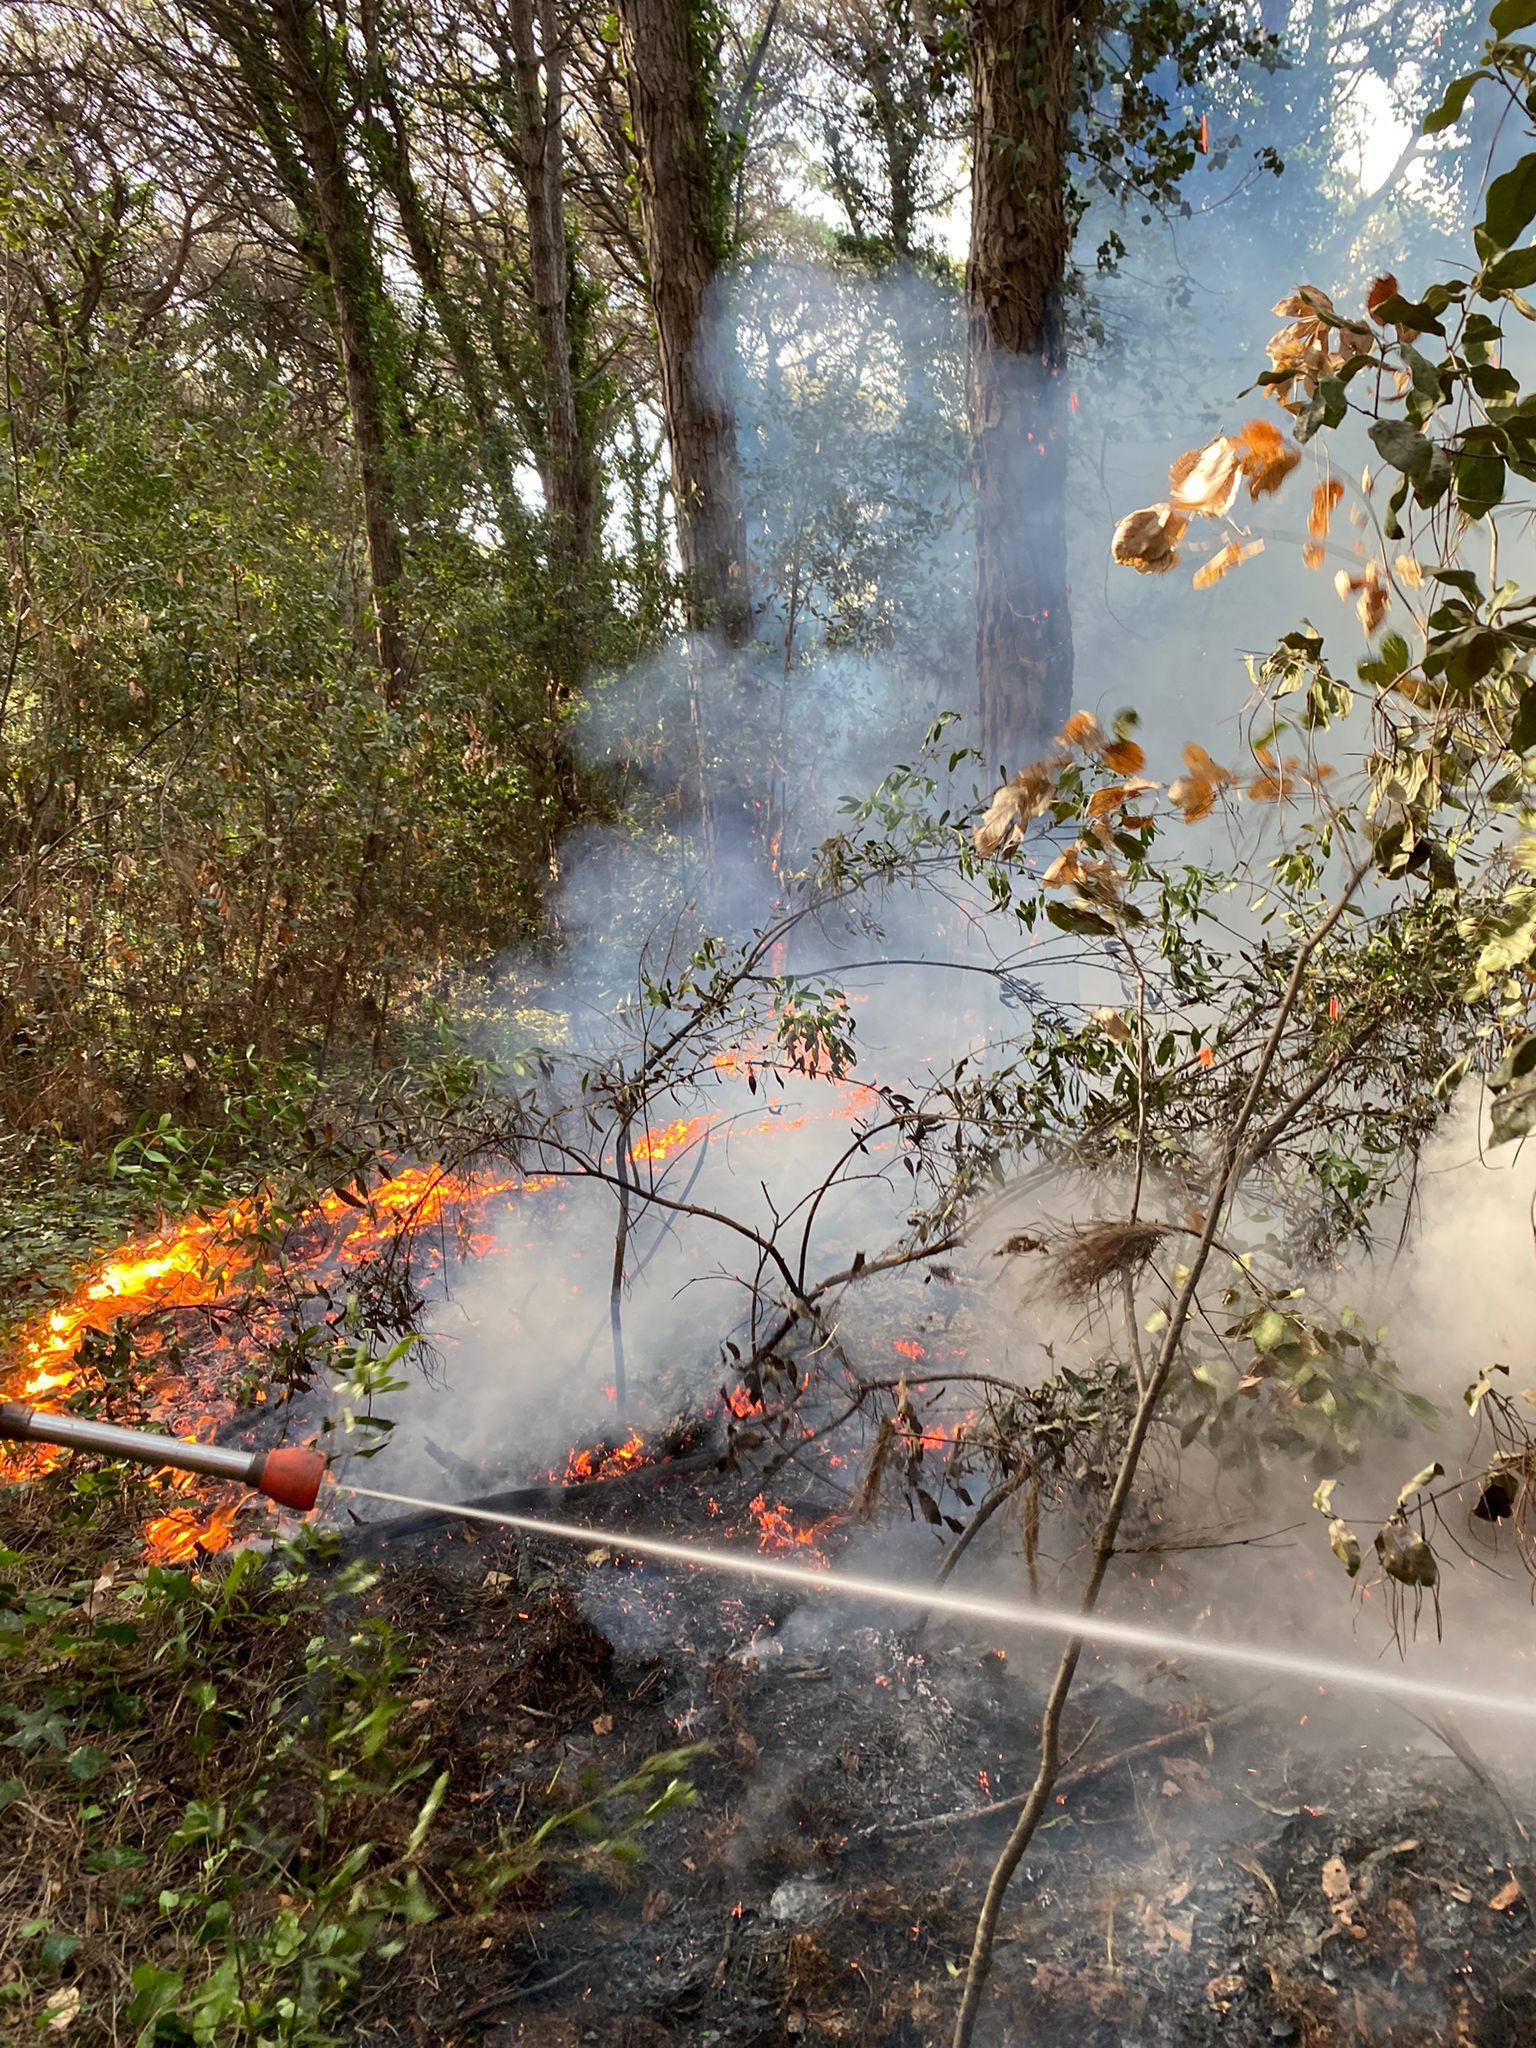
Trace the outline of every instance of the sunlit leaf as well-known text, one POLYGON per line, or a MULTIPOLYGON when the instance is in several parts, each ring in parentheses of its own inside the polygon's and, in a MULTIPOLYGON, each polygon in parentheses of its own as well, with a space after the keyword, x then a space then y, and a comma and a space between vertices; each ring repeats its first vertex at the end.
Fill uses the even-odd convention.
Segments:
POLYGON ((1261 538, 1247 543, 1228 542, 1193 575, 1192 586, 1196 589, 1203 589, 1222 579, 1230 571, 1263 550, 1265 544, 1261 538))

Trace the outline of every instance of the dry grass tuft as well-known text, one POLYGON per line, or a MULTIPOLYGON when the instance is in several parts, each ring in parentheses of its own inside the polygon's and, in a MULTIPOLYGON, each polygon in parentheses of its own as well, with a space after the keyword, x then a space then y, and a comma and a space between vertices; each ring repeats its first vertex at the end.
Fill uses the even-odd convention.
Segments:
POLYGON ((1135 1276, 1174 1226, 1153 1221, 1107 1220, 1089 1223, 1066 1234, 1052 1256, 1051 1290, 1066 1300, 1080 1304, 1100 1292, 1105 1284, 1124 1275, 1135 1276))

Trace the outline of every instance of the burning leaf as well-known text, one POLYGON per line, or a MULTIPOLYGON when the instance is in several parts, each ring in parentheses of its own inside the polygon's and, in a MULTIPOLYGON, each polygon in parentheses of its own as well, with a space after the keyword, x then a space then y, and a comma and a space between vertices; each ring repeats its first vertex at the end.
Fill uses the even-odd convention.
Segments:
POLYGON ((1170 472, 1170 501, 1179 511, 1207 518, 1224 517, 1234 501, 1243 475, 1243 451, 1237 441, 1221 435, 1201 449, 1189 451, 1175 462, 1170 472))
POLYGON ((1022 769, 1011 780, 996 791, 984 816, 972 833, 975 850, 983 856, 1011 851, 1022 838, 1027 824, 1048 807, 1054 788, 1054 779, 1050 763, 1036 762, 1022 769))
POLYGON ((1194 589, 1203 589, 1222 579, 1229 571, 1263 550, 1265 544, 1261 538, 1247 543, 1229 542, 1195 573, 1192 582, 1194 589))
POLYGON ((1313 492, 1307 523, 1308 533, 1317 539, 1324 539, 1329 531, 1332 515, 1344 494, 1344 484, 1335 477, 1318 483, 1313 492))
POLYGON ((1398 285, 1394 274, 1389 273, 1374 279, 1368 290, 1365 303, 1368 316, 1379 323, 1379 308, 1397 295, 1398 285))
POLYGON ((1118 739, 1103 750, 1104 761, 1113 773, 1127 777, 1139 775, 1146 762, 1144 750, 1135 742, 1127 739, 1118 739))
POLYGON ((1300 461, 1300 450, 1285 438, 1271 422, 1261 417, 1246 422, 1237 438, 1242 450, 1241 467, 1248 480, 1250 498, 1256 500, 1262 496, 1274 493, 1300 461))
POLYGON ((1059 737, 1062 744, 1081 748, 1087 751, 1098 752, 1106 745, 1106 737, 1095 716, 1089 711, 1078 711, 1070 716, 1059 737))
POLYGON ((1178 545, 1187 529, 1188 518, 1167 503, 1163 502, 1127 514, 1115 528, 1111 545, 1112 558, 1117 564, 1130 567, 1142 574, 1162 574, 1176 566, 1179 560, 1178 545))

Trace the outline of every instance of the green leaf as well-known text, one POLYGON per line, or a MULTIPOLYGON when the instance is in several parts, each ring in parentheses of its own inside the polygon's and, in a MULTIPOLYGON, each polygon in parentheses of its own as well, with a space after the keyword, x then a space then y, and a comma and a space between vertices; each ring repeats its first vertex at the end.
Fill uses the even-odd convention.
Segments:
POLYGON ((1400 1583, 1422 1589, 1433 1587, 1438 1581, 1438 1567, 1428 1543, 1403 1520, 1394 1517, 1377 1533, 1375 1547, 1385 1574, 1400 1583))
POLYGON ((146 1961, 134 1967, 131 1978, 131 1991, 127 2019, 140 2030, 136 2038, 136 2048, 149 2048, 156 2035, 158 2020, 176 2008, 184 1982, 182 1973, 164 1970, 146 1961))
POLYGON ((1354 1579, 1360 1570, 1362 1559, 1361 1547, 1358 1538, 1341 1519, 1335 1518, 1329 1522, 1328 1535, 1330 1548, 1337 1559, 1343 1564, 1350 1579, 1354 1579))
POLYGON ((1514 248, 1536 215, 1536 153, 1524 157, 1509 171, 1496 178, 1488 188, 1484 219, 1474 232, 1479 253, 1486 261, 1514 248))
POLYGON ((1370 439, 1386 462, 1413 481, 1422 481, 1428 477, 1435 453, 1435 446, 1422 432, 1405 421, 1388 419, 1373 422, 1369 429, 1370 439))
POLYGON ((1250 1333, 1255 1350, 1262 1353, 1272 1352, 1287 1340, 1291 1333, 1291 1326, 1287 1318, 1271 1308, 1263 1312, 1256 1320, 1250 1333))
POLYGON ((1491 1079, 1490 1088, 1493 1098, 1491 1113, 1491 1140, 1497 1145, 1523 1137, 1536 1127, 1536 1032, 1525 1036, 1510 1050, 1491 1079))
POLYGON ((1489 18, 1494 37, 1502 41, 1536 23, 1536 0, 1499 0, 1491 9, 1489 18))
POLYGON ((1460 118, 1473 85, 1480 79, 1492 75, 1486 71, 1481 70, 1459 77, 1449 83, 1442 104, 1426 117, 1423 130, 1427 134, 1440 132, 1456 123, 1460 118))
POLYGON ((1480 519, 1503 499, 1505 487, 1505 463, 1498 457, 1462 454, 1456 457, 1452 464, 1458 505, 1466 517, 1472 520, 1480 519))
POLYGON ((1536 682, 1526 686, 1516 707, 1509 734, 1509 744, 1512 751, 1523 754, 1536 747, 1536 682))
POLYGON ((1115 927, 1098 914, 1068 905, 1054 903, 1047 906, 1046 914, 1049 921, 1060 930, 1078 935, 1114 936, 1115 927))
POLYGON ((1522 290, 1536 283, 1536 246, 1508 252, 1486 264, 1477 281, 1481 297, 1493 298, 1514 290, 1522 290))
POLYGON ((435 1781, 425 1800, 407 1841, 405 1853, 409 1855, 415 1853, 421 1846, 441 1805, 449 1783, 450 1773, 445 1769, 435 1781))

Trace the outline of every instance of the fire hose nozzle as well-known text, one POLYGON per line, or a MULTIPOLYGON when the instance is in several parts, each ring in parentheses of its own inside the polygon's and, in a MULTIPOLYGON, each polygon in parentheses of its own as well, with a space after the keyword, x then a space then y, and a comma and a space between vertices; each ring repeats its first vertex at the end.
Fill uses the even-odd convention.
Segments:
POLYGON ((328 1458, 317 1449, 302 1447, 281 1447, 260 1455, 259 1474, 253 1474, 251 1483, 273 1501, 298 1512, 307 1512, 315 1506, 320 1486, 328 1468, 328 1458))
POLYGON ((40 1442, 162 1468, 168 1467, 241 1483, 260 1491, 279 1504, 302 1513, 314 1507, 328 1464, 326 1456, 317 1449, 293 1446, 250 1452, 122 1427, 75 1416, 50 1413, 21 1404, 0 1404, 0 1439, 40 1442))

